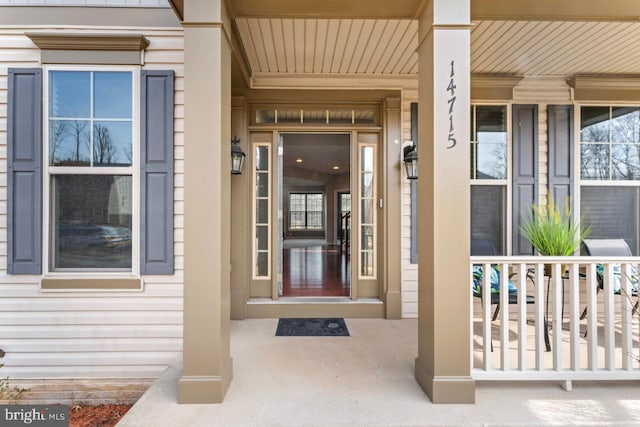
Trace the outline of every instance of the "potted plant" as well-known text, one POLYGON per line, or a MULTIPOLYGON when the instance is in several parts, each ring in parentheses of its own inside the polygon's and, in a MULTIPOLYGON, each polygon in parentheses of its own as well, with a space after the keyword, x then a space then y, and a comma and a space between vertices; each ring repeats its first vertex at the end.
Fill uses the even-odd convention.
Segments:
MULTIPOLYGON (((590 233, 590 227, 581 228, 579 220, 573 220, 571 214, 568 200, 563 208, 555 204, 554 199, 550 196, 546 204, 536 204, 532 205, 529 215, 525 217, 519 231, 532 245, 541 256, 570 256, 579 251, 582 240, 588 237, 590 233)), ((545 265, 545 274, 550 275, 551 265, 545 265)), ((566 271, 563 265, 562 272, 566 271)))

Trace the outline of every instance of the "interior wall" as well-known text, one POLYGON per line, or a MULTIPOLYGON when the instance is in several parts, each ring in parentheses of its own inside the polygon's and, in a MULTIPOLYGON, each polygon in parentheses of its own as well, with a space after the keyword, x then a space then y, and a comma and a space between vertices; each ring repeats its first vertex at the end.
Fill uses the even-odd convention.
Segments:
POLYGON ((349 170, 347 172, 339 175, 335 175, 332 180, 328 182, 326 187, 327 195, 326 204, 327 216, 327 244, 337 244, 337 227, 339 212, 339 208, 337 198, 337 192, 342 191, 350 191, 350 179, 349 170))

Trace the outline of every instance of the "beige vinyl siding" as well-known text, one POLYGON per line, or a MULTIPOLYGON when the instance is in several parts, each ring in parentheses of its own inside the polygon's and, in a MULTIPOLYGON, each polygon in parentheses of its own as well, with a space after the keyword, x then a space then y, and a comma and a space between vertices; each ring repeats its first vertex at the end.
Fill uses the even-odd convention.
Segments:
MULTIPOLYGON (((402 254, 401 260, 402 270, 402 293, 401 297, 402 305, 402 318, 416 318, 418 313, 418 264, 411 264, 411 186, 409 180, 405 178, 403 173, 402 188, 401 240, 402 254)), ((402 108, 402 135, 403 141, 408 141, 412 139, 411 134, 411 103, 418 101, 418 89, 406 89, 403 91, 402 108)))
MULTIPOLYGON (((22 29, 0 30, 0 332, 0 346, 6 353, 1 374, 17 380, 51 378, 61 380, 83 378, 117 378, 140 383, 140 379, 156 378, 182 351, 183 238, 184 148, 183 127, 184 99, 183 30, 157 30, 144 32, 150 43, 146 52, 144 69, 175 70, 175 176, 174 201, 175 274, 171 276, 144 276, 144 291, 83 291, 43 292, 39 290, 40 276, 12 276, 6 274, 7 256, 7 145, 7 72, 9 67, 39 67, 39 51, 24 34, 22 29)), ((93 29, 92 32, 111 32, 124 33, 122 29, 93 29)), ((139 387, 131 391, 132 396, 140 392, 139 387)), ((63 32, 74 32, 74 28, 64 28, 63 32)), ((30 30, 57 31, 51 28, 30 30)))

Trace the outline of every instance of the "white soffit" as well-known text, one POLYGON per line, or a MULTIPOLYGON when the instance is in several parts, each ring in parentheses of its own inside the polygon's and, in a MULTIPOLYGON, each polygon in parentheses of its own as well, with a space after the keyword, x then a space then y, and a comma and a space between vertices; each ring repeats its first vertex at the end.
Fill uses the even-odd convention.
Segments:
POLYGON ((417 49, 418 26, 416 21, 394 19, 390 20, 372 19, 294 19, 236 18, 237 26, 253 73, 320 74, 380 74, 403 75, 417 73, 417 49))
MULTIPOLYGON (((297 19, 240 17, 235 20, 253 74, 262 76, 301 75, 357 75, 406 77, 418 75, 417 47, 418 43, 418 21, 398 19, 297 19)), ((640 22, 526 21, 475 21, 472 33, 472 74, 487 74, 545 76, 558 76, 614 74, 640 74, 640 22)))
POLYGON ((640 23, 630 22, 528 21, 480 21, 475 23, 472 33, 472 72, 482 74, 512 74, 544 76, 600 75, 640 74, 640 23))

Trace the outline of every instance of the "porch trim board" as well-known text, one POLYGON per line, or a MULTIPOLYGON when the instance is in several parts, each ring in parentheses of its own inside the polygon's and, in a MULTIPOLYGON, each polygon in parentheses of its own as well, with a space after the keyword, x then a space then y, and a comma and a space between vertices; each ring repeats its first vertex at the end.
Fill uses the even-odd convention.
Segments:
POLYGON ((479 381, 619 381, 640 380, 640 372, 628 371, 624 370, 616 371, 594 370, 596 371, 575 371, 567 369, 557 371, 553 370, 530 371, 524 372, 516 371, 512 372, 496 371, 487 371, 480 369, 472 369, 472 379, 479 381))

